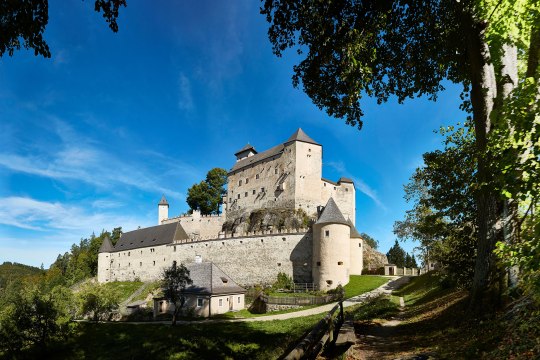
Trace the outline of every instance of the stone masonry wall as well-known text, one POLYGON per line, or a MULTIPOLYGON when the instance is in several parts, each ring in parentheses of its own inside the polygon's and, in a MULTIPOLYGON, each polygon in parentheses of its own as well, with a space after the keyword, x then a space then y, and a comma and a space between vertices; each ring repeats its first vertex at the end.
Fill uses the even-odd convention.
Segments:
POLYGON ((284 272, 293 277, 296 282, 311 282, 312 232, 289 234, 267 234, 260 236, 252 236, 179 243, 174 245, 165 245, 111 253, 110 258, 100 257, 99 269, 109 268, 108 281, 131 281, 137 278, 143 281, 152 281, 159 278, 164 268, 172 265, 173 260, 179 263, 192 263, 198 255, 205 261, 212 261, 235 281, 241 285, 270 284, 274 282, 279 272, 284 272), (109 267, 102 262, 110 259, 109 267))

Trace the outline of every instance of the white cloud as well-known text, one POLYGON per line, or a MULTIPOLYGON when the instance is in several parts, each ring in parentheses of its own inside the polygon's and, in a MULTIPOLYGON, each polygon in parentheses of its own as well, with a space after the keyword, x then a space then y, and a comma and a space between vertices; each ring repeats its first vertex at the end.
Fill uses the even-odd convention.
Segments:
POLYGON ((121 225, 126 229, 133 229, 140 225, 147 225, 148 220, 136 219, 132 217, 119 215, 111 212, 93 211, 88 211, 86 208, 57 202, 48 202, 26 197, 5 197, 0 199, 0 224, 31 230, 43 232, 53 232, 58 233, 58 230, 63 230, 80 235, 81 234, 89 234, 93 231, 99 231, 102 229, 111 229, 117 226, 121 225))
POLYGON ((181 73, 178 80, 179 86, 179 95, 178 106, 180 110, 184 110, 188 111, 193 109, 194 105, 193 100, 190 80, 182 73, 181 73))
POLYGON ((112 189, 119 186, 128 186, 149 192, 166 194, 172 198, 181 200, 185 198, 184 194, 163 186, 166 181, 162 174, 172 171, 185 176, 191 179, 199 173, 195 168, 176 159, 171 159, 164 155, 153 152, 140 153, 147 158, 135 156, 128 160, 118 158, 115 154, 104 151, 103 147, 78 134, 67 124, 58 120, 53 120, 54 132, 61 140, 59 146, 53 147, 43 146, 43 151, 38 155, 27 154, 23 155, 7 151, 0 154, 0 165, 13 171, 46 177, 59 181, 70 181, 83 182, 101 188, 112 189), (145 164, 152 164, 151 168, 145 164))

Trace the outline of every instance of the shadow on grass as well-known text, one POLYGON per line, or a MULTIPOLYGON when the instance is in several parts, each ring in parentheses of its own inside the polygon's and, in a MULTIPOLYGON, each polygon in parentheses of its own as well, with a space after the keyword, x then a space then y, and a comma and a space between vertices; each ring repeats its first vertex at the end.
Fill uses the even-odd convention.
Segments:
POLYGON ((310 317, 283 321, 222 323, 181 325, 173 327, 169 325, 106 323, 94 324, 84 323, 78 324, 77 332, 61 346, 51 350, 46 357, 56 359, 76 358, 95 359, 259 359, 275 359, 282 355, 286 349, 294 347, 298 340, 319 320, 321 316, 310 317))

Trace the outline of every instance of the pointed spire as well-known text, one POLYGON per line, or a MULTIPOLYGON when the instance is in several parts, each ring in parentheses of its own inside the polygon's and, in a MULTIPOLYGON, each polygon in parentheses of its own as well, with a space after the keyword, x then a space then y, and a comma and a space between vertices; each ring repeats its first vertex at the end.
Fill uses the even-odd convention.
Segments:
POLYGON ((317 145, 321 145, 320 144, 316 142, 311 138, 300 128, 296 129, 298 130, 284 143, 287 143, 295 141, 300 141, 317 145))
POLYGON ((319 218, 315 224, 327 224, 331 223, 342 224, 349 226, 351 226, 344 217, 332 197, 330 197, 319 218))
POLYGON ((157 204, 160 205, 164 205, 169 206, 169 204, 166 199, 164 194, 163 196, 162 194, 162 197, 159 203, 157 204))
POLYGON ((109 253, 115 250, 108 236, 105 236, 99 250, 99 253, 109 253))

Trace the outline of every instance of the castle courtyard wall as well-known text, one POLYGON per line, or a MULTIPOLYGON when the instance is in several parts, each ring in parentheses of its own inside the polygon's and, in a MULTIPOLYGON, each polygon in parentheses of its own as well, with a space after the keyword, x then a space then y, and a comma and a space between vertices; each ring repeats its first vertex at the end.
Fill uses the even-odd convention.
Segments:
POLYGON ((312 265, 311 261, 312 253, 312 232, 307 233, 271 234, 188 242, 116 252, 108 254, 101 254, 99 268, 104 269, 109 268, 108 274, 101 272, 101 279, 106 278, 110 281, 132 281, 136 279, 143 281, 154 281, 160 278, 164 268, 171 266, 173 262, 188 264, 193 262, 198 255, 203 261, 212 261, 236 282, 243 287, 256 284, 272 284, 276 280, 278 272, 283 272, 293 277, 296 282, 311 282, 312 265), (110 261, 109 267, 104 262, 110 261), (104 255, 111 255, 107 259, 104 255))

